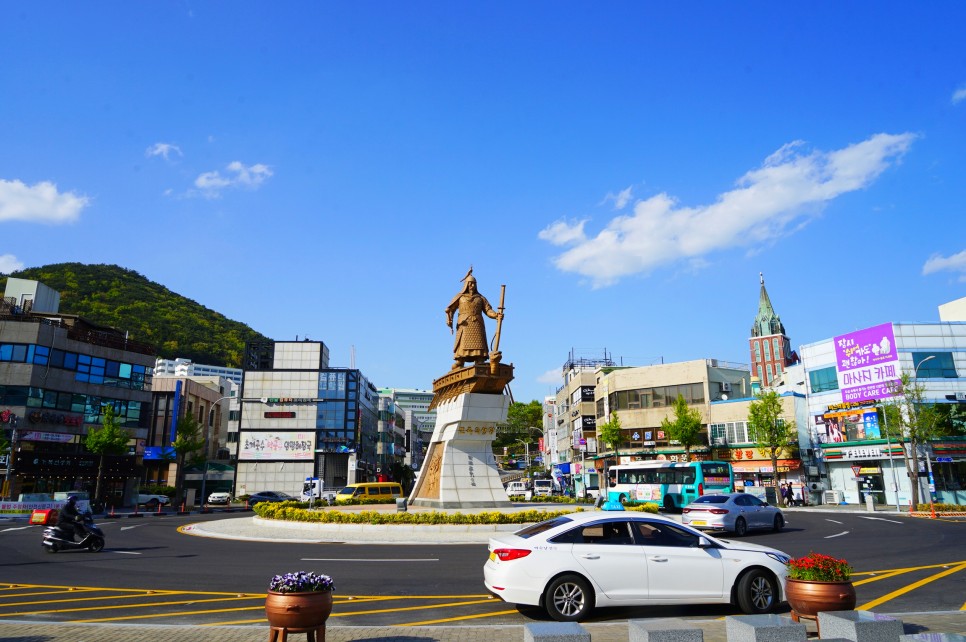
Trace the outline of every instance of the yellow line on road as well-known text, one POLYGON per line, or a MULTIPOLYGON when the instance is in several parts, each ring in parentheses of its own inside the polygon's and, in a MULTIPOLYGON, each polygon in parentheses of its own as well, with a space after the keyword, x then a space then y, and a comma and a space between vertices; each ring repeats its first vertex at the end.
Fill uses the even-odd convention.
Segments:
POLYGON ((478 600, 424 605, 407 607, 362 611, 333 613, 330 617, 349 617, 359 615, 363 615, 421 610, 425 610, 437 608, 460 606, 486 603, 492 601, 492 597, 482 600, 478 600))
POLYGON ((957 565, 966 564, 966 560, 960 560, 962 561, 948 562, 928 565, 902 568, 872 571, 854 572, 852 576, 863 575, 874 575, 882 573, 895 573, 929 569, 938 568, 946 568, 957 565))
POLYGON ((960 563, 959 565, 921 580, 857 607, 856 610, 869 610, 936 580, 966 569, 966 563, 960 563))
POLYGON ((395 625, 400 627, 407 626, 420 626, 459 621, 484 618, 518 613, 518 610, 514 609, 511 610, 499 611, 491 613, 481 614, 476 614, 467 616, 441 619, 401 624, 395 625))
MULTIPOLYGON (((91 611, 101 611, 119 609, 127 609, 192 604, 199 604, 209 602, 214 602, 259 599, 264 599, 262 596, 252 595, 246 596, 238 596, 215 598, 182 600, 166 602, 158 602, 118 605, 108 606, 104 605, 100 606, 84 607, 28 612, 21 611, 16 613, 0 614, 0 617, 14 617, 28 615, 40 615, 58 613, 73 613, 91 611)), ((98 620, 88 620, 91 621, 100 621, 98 620)))

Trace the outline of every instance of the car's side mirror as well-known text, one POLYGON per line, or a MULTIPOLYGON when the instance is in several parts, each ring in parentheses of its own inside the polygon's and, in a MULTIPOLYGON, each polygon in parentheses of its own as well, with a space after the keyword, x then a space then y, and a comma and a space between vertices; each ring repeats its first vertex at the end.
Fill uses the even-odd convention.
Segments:
POLYGON ((703 548, 708 548, 712 547, 711 541, 705 537, 698 537, 698 547, 703 548))

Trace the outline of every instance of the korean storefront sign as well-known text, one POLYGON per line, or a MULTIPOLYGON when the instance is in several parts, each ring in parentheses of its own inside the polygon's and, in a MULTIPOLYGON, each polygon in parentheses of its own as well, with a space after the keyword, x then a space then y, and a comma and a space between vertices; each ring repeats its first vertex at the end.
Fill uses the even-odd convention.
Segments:
POLYGON ((314 455, 315 441, 315 432, 288 432, 250 431, 241 434, 238 460, 254 461, 263 460, 312 460, 314 455))
POLYGON ((892 390, 899 380, 900 370, 892 323, 888 323, 835 337, 834 342, 836 358, 836 372, 843 402, 858 402, 892 396, 892 390))

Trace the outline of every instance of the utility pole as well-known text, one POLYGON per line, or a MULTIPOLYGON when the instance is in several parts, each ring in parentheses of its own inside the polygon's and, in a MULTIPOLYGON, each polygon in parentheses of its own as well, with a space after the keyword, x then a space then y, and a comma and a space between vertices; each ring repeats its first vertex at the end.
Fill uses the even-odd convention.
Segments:
POLYGON ((16 451, 16 444, 18 437, 18 433, 17 429, 19 421, 19 417, 11 413, 9 417, 9 423, 12 430, 9 450, 7 460, 7 471, 4 486, 6 490, 5 494, 10 501, 14 500, 13 490, 14 455, 16 451))

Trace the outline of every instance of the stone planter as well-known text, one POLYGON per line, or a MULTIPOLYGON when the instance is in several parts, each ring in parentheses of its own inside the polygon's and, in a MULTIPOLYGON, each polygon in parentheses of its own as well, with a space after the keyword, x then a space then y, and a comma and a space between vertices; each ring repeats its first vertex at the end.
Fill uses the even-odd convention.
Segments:
POLYGON ((318 592, 284 593, 269 591, 266 597, 265 612, 271 628, 269 641, 273 642, 280 637, 281 642, 285 642, 288 633, 307 633, 308 642, 316 642, 316 632, 321 629, 322 633, 319 639, 324 640, 324 629, 326 621, 332 611, 333 600, 332 591, 318 592))
POLYGON ((786 598, 792 610, 792 619, 797 622, 801 618, 811 619, 815 620, 819 612, 844 611, 853 610, 856 604, 856 594, 851 581, 839 582, 830 582, 788 579, 786 586, 786 598))

